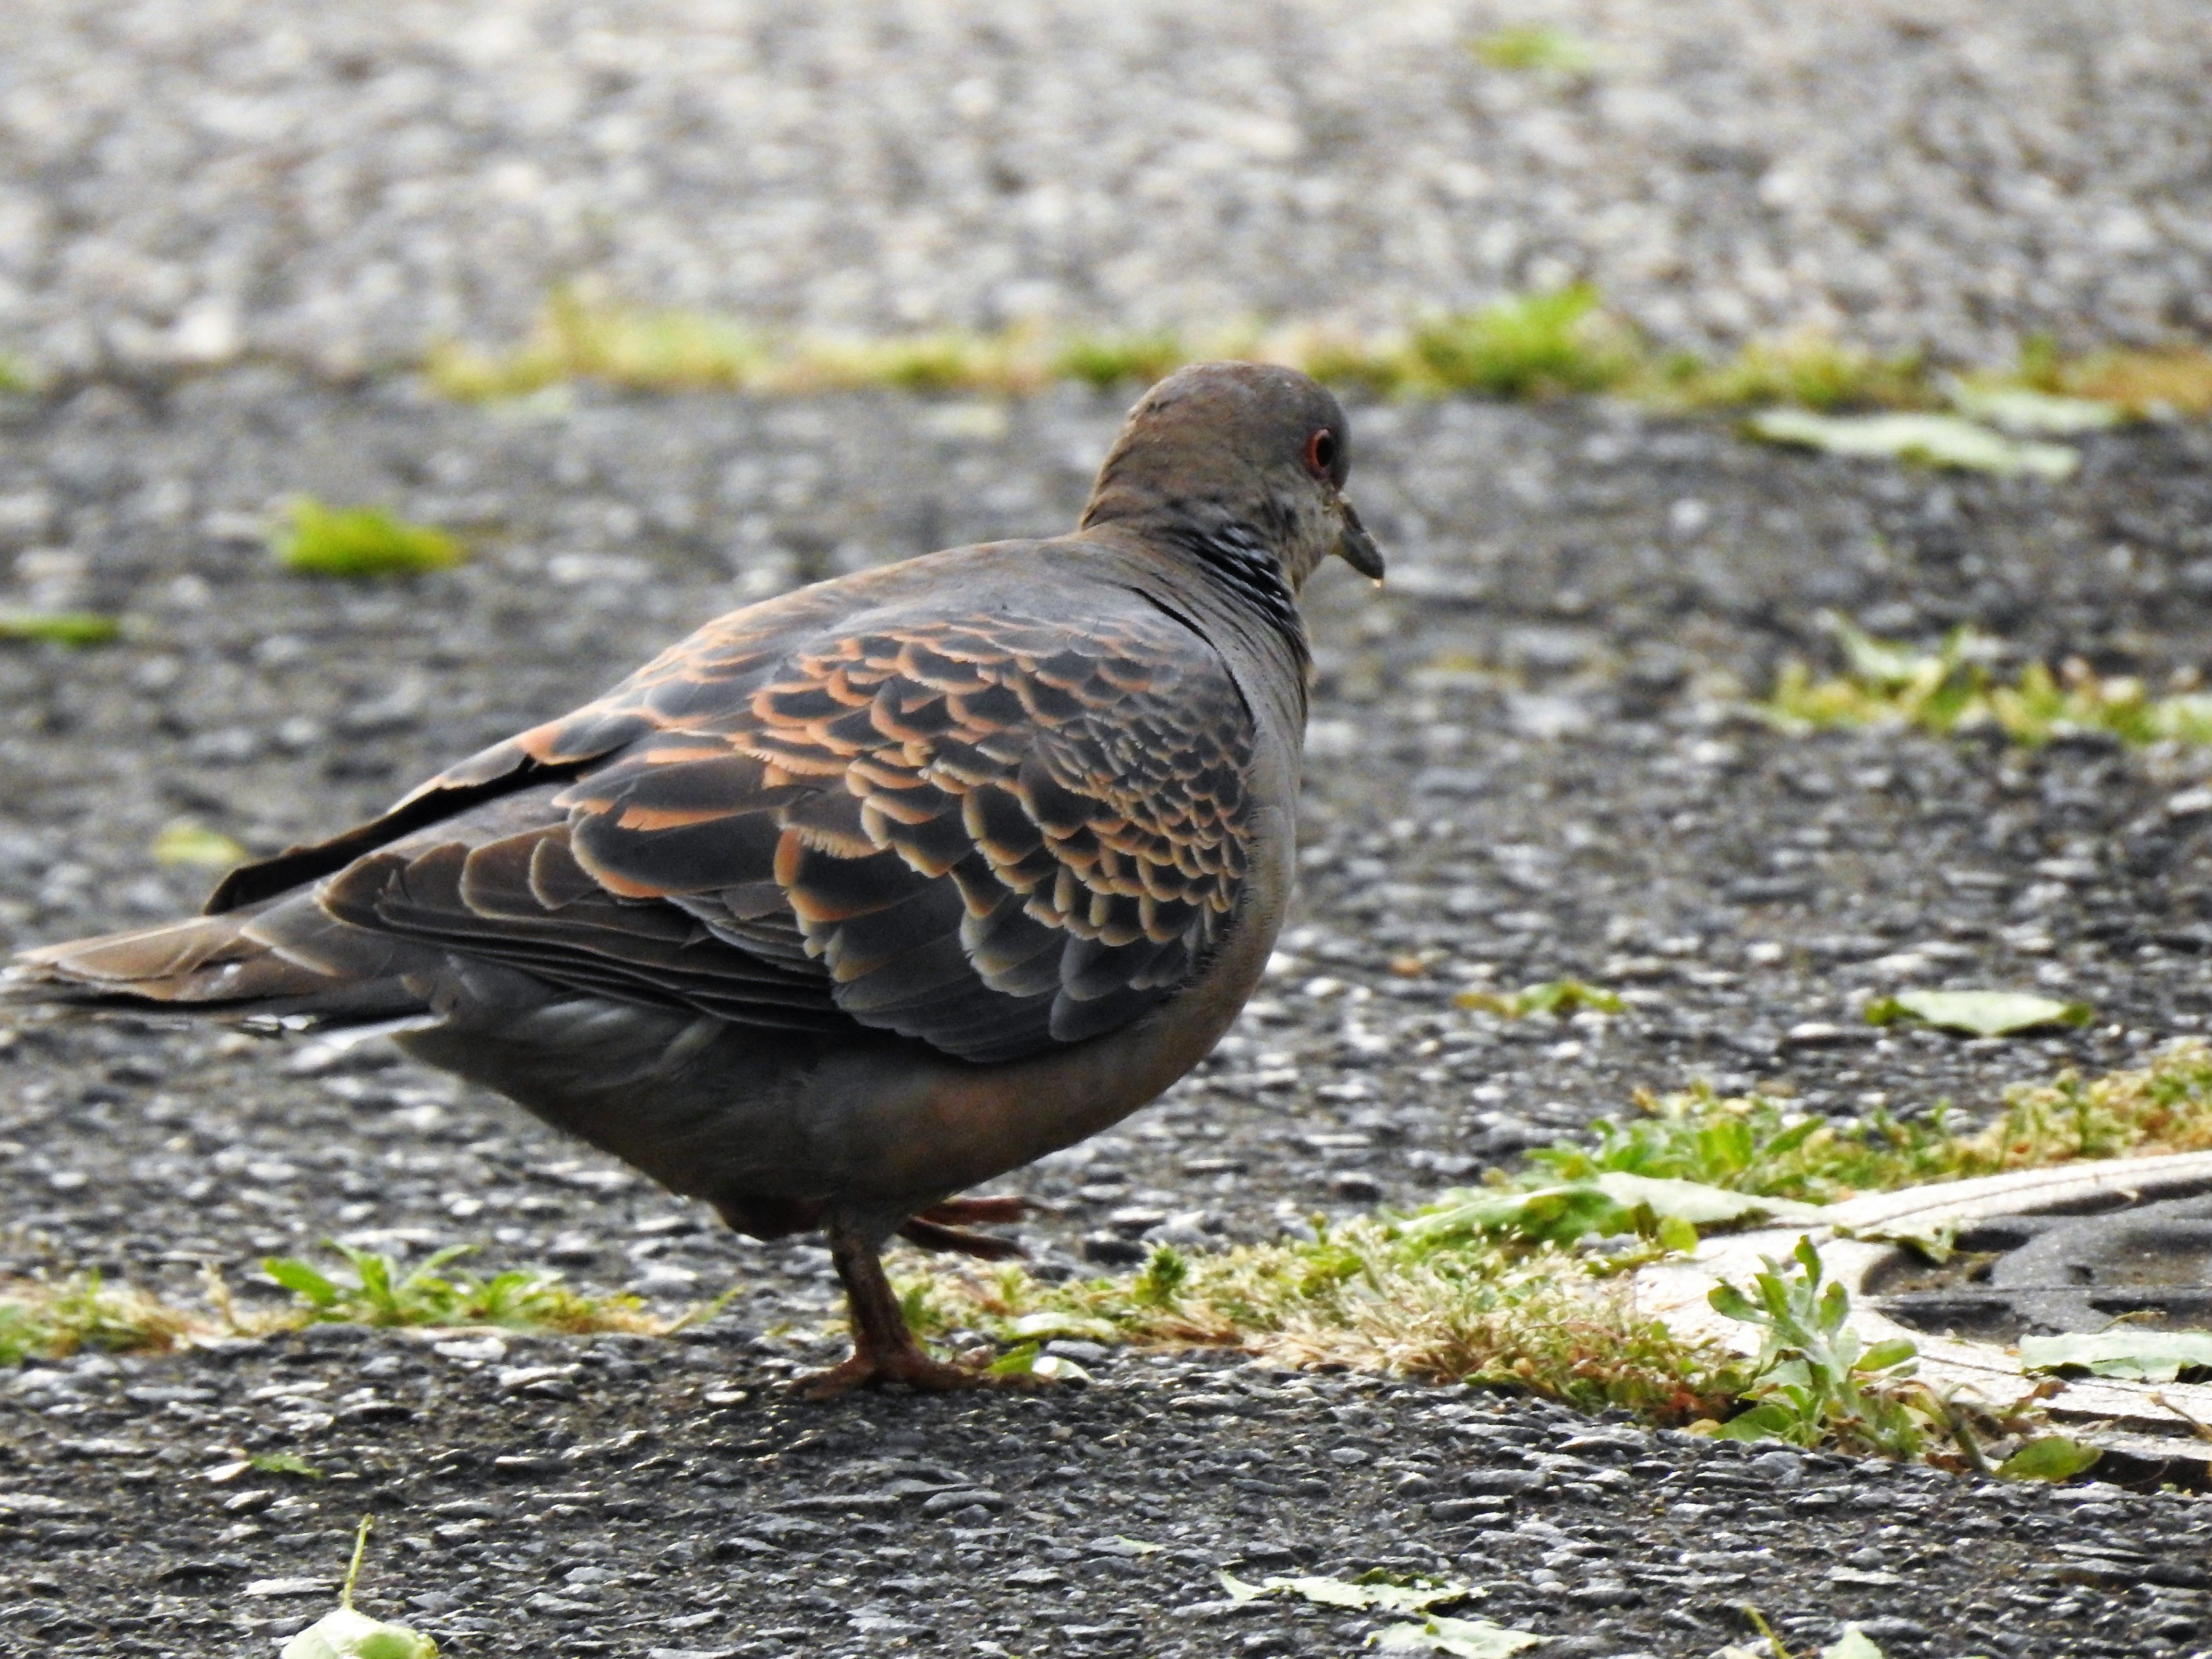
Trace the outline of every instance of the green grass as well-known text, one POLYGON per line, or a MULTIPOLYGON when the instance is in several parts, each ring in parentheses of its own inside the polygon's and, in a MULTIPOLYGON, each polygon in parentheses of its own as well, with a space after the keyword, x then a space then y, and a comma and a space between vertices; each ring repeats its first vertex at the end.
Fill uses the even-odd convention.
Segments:
POLYGON ((2154 695, 2135 677, 2104 677, 2077 659, 2053 672, 2041 663, 2030 664, 2008 683, 1988 667, 1989 643, 1966 627, 1954 630, 1937 651, 1927 652, 1871 637, 1842 623, 1835 630, 1847 662, 1844 674, 1818 679, 1801 661, 1784 664, 1771 695, 1754 709, 1782 729, 1800 731, 1893 723, 1941 734, 1990 726, 2024 745, 2035 746, 2071 732, 2105 731, 2136 745, 2169 740, 2194 744, 2212 743, 2212 693, 2154 695))
POLYGON ((1925 1121, 1905 1121, 1878 1111, 1862 1122, 1838 1121, 1794 1110, 1786 1101, 1759 1096, 1722 1097, 1705 1085, 1659 1097, 1639 1093, 1636 1117, 1597 1120, 1589 1141, 1560 1141, 1529 1158, 1556 1181, 1582 1180, 1607 1171, 1690 1181, 1735 1191, 1814 1203, 1839 1202, 1858 1194, 2084 1160, 2212 1150, 2212 1049, 2191 1040, 2173 1044, 2144 1066, 2087 1080, 2069 1070, 2049 1084, 2014 1085, 2007 1091, 2002 1111, 1985 1128, 1957 1130, 1948 1103, 1939 1101, 1925 1121))
POLYGON ((436 528, 409 522, 378 507, 331 507, 307 496, 289 502, 286 522, 272 532, 270 546, 284 569, 297 574, 356 580, 415 575, 450 568, 465 559, 465 550, 455 538, 436 528))
POLYGON ((1316 1242, 1287 1240, 1190 1256, 1162 1246, 1139 1274, 1051 1284, 1035 1279, 1018 1266, 957 1275, 941 1270, 901 1283, 922 1331, 976 1322, 1009 1343, 1071 1335, 1152 1346, 1236 1346, 1295 1364, 1328 1364, 1443 1380, 1465 1380, 1522 1388, 1592 1410, 1624 1406, 1664 1421, 1687 1421, 1724 1410, 1743 1385, 1740 1362, 1715 1346, 1685 1340, 1636 1310, 1620 1279, 1601 1276, 1594 1262, 1559 1249, 1480 1237, 1421 1237, 1382 1218, 1323 1228, 1316 1242))
MULTIPOLYGON (((1820 411, 1942 409, 1951 397, 1952 377, 1914 356, 1886 356, 1816 332, 1753 342, 1725 361, 1654 349, 1604 305, 1592 284, 1506 295, 1469 311, 1431 316, 1406 328, 1365 335, 1334 324, 1241 325, 1190 333, 1012 327, 994 332, 949 329, 882 338, 781 334, 711 313, 623 305, 572 287, 556 292, 524 340, 505 349, 446 343, 428 355, 422 370, 432 388, 462 400, 511 399, 579 380, 635 392, 736 391, 771 396, 881 386, 938 394, 1025 395, 1058 381, 1109 389, 1146 385, 1189 362, 1226 357, 1283 362, 1328 382, 1382 395, 1534 398, 1605 392, 1668 410, 1789 406, 1820 411)), ((2124 416, 2212 411, 2212 353, 2192 347, 2068 358, 2032 341, 2013 369, 1971 377, 1975 391, 2031 390, 2106 401, 2124 416)), ((1562 37, 1543 30, 1511 30, 1491 38, 1498 52, 1533 67, 1562 37)))
POLYGON ((59 1358, 83 1350, 106 1352, 168 1349, 186 1336, 210 1328, 203 1317, 171 1307, 130 1286, 110 1286, 97 1271, 71 1275, 58 1280, 33 1276, 0 1284, 0 1364, 13 1365, 31 1358, 59 1358))
MULTIPOLYGON (((1297 1365, 1324 1364, 1517 1389, 1589 1409, 1621 1405, 1654 1419, 1754 1438, 1777 1432, 1796 1441, 1987 1468, 1986 1455, 2032 1453, 2009 1473, 2039 1477, 2080 1457, 2047 1444, 2033 1414, 1937 1398, 1916 1382, 1903 1351, 1861 1354, 1835 1336, 1841 1287, 1822 1284, 1818 1262, 1781 1263, 1715 1305, 1766 1329, 1761 1355, 1750 1360, 1639 1317, 1622 1291, 1621 1271, 1689 1241, 1670 1218, 1626 1250, 1562 1249, 1550 1210, 1530 1209, 1526 1231, 1449 1225, 1474 1194, 1459 1192, 1404 1217, 1380 1215, 1316 1229, 1317 1234, 1189 1256, 1163 1246, 1137 1274, 1046 1283, 1015 1263, 991 1269, 935 1266, 900 1279, 909 1318, 924 1333, 970 1325, 1024 1346, 1061 1336, 1152 1346, 1231 1346, 1297 1365)), ((1996 1120, 1981 1130, 1958 1129, 1942 1103, 1923 1123, 1876 1114, 1863 1123, 1832 1122, 1765 1096, 1723 1097, 1704 1085, 1662 1097, 1638 1096, 1638 1114, 1531 1155, 1527 1173, 1486 1176, 1491 1192, 1534 1192, 1614 1172, 1819 1205, 1884 1190, 2084 1159, 2212 1149, 2212 1050, 2185 1042, 2132 1070, 2012 1088, 1996 1120)))
POLYGON ((209 1274, 205 1309, 180 1308, 129 1285, 110 1285, 96 1271, 57 1279, 33 1276, 0 1283, 0 1365, 61 1358, 82 1350, 164 1352, 197 1337, 266 1334, 337 1322, 376 1326, 490 1326, 513 1330, 568 1334, 609 1332, 665 1334, 708 1311, 698 1308, 671 1322, 647 1311, 634 1297, 589 1297, 562 1283, 559 1273, 517 1269, 477 1279, 444 1272, 471 1247, 449 1247, 410 1267, 393 1258, 333 1244, 344 1266, 326 1270, 297 1258, 272 1258, 264 1265, 271 1279, 292 1294, 291 1306, 264 1312, 239 1308, 219 1277, 209 1274))
POLYGON ((0 641, 54 644, 71 647, 81 647, 111 642, 120 636, 122 629, 118 618, 91 612, 38 612, 0 608, 0 641))
POLYGON ((1913 356, 1886 358, 1814 332, 1777 341, 1753 341, 1731 358, 1711 365, 1689 356, 1661 365, 1656 395, 1695 407, 1735 408, 1779 404, 1824 412, 1856 409, 1911 409, 1933 406, 1935 399, 1922 359, 1913 356))
POLYGON ((1511 398, 1606 391, 1621 386, 1638 371, 1639 358, 1631 337, 1602 311, 1596 289, 1580 283, 1555 291, 1510 297, 1470 313, 1426 324, 1413 331, 1407 349, 1415 372, 1407 380, 1437 390, 1511 398))

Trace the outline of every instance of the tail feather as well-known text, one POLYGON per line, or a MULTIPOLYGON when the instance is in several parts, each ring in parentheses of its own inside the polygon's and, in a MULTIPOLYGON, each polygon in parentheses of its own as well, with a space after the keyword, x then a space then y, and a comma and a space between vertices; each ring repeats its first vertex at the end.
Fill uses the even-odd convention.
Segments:
POLYGON ((271 1018, 308 1016, 313 1023, 346 1024, 406 1017, 426 1006, 400 979, 401 957, 414 955, 377 936, 334 922, 307 901, 280 902, 272 908, 198 918, 39 948, 19 954, 0 981, 0 1001, 92 1010, 159 1012, 271 1018))

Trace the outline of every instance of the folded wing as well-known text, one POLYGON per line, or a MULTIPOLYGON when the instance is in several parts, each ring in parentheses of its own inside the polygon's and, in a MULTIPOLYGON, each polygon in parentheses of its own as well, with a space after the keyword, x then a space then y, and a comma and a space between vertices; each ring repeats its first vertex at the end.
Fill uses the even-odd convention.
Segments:
MULTIPOLYGON (((486 794, 507 787, 531 798, 501 802, 500 833, 443 838, 434 823, 360 856, 360 837, 340 838, 351 861, 324 884, 323 905, 343 921, 489 957, 582 989, 688 1006, 739 1021, 829 1029, 846 1020, 908 1036, 970 1061, 1006 1060, 1116 1030, 1193 981, 1231 927, 1248 863, 1252 722, 1234 682, 1208 643, 1174 617, 1136 603, 1127 615, 1074 623, 996 611, 953 617, 880 611, 773 641, 710 626, 597 702, 463 763, 395 809, 394 820, 447 798, 481 826, 486 794)), ((318 849, 301 849, 291 868, 312 873, 318 849)))

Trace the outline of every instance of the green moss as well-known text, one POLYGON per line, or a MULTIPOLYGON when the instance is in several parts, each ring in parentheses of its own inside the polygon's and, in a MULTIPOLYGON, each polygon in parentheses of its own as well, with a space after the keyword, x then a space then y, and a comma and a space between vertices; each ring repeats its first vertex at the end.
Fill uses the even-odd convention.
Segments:
POLYGON ((293 573, 356 580, 419 574, 449 568, 466 558, 465 550, 455 538, 434 527, 410 523, 376 507, 331 507, 308 496, 290 502, 287 522, 271 534, 271 550, 282 567, 293 573))

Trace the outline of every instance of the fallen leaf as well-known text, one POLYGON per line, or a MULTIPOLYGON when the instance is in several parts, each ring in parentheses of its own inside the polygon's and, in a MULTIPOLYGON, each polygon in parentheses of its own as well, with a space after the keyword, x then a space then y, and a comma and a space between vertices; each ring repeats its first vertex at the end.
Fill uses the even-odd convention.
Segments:
POLYGON ((1900 1219, 1865 1228, 1838 1224, 1833 1230, 1838 1237, 1874 1243, 1904 1244, 1936 1266, 1947 1262, 1956 1249, 1957 1222, 1900 1219))
POLYGON ((2002 1478, 2059 1482, 2086 1471, 2101 1458, 2101 1449, 2057 1435, 2048 1435, 2028 1441, 1997 1466, 1996 1474, 2002 1478))
POLYGON ((1463 1599, 1472 1593, 1465 1584, 1408 1585, 1382 1582, 1352 1582, 1322 1576, 1271 1577, 1255 1587, 1223 1571, 1219 1579, 1232 1600, 1242 1603, 1273 1595, 1285 1595, 1316 1604, 1358 1610, 1377 1609, 1403 1613, 1419 1613, 1438 1604, 1463 1599))
POLYGON ((2029 994, 1991 991, 1906 991, 1869 1003, 1864 1013, 1869 1024, 1885 1025, 1909 1017, 1935 1026, 1984 1037, 2008 1036, 2052 1025, 2084 1026, 2094 1018, 2094 1007, 2083 1002, 2064 1002, 2029 994))
POLYGON ((1505 1659, 1546 1639, 1531 1632, 1504 1627, 1487 1621, 1431 1616, 1421 1623, 1391 1626, 1370 1639, 1372 1645, 1385 1653, 1442 1653, 1461 1659, 1505 1659))
POLYGON ((1986 471, 2006 476, 2027 473, 2057 481, 2069 477, 2080 465, 2077 453, 2067 446, 2017 441, 1956 416, 1908 413, 1852 416, 1822 416, 1795 409, 1775 409, 1753 415, 1746 424, 1753 435, 1773 442, 1804 446, 1848 458, 1904 459, 1938 466, 1986 471))
POLYGON ((1820 1650, 1820 1659, 1886 1659, 1882 1650, 1856 1624, 1846 1624, 1843 1635, 1835 1642, 1820 1650))
POLYGON ((436 1659, 438 1650, 434 1641, 407 1627, 380 1621, 349 1608, 341 1607, 291 1638, 281 1651, 281 1659, 436 1659))
POLYGON ((2018 1346, 2023 1370, 2046 1371, 2077 1369, 2099 1376, 2159 1382, 2174 1381, 2184 1370, 2212 1367, 2212 1331, 2162 1331, 2122 1325, 2098 1334, 2068 1334, 2048 1337, 2022 1336, 2018 1346))
POLYGON ((119 635, 122 627, 116 618, 88 612, 36 612, 0 608, 0 641, 50 643, 70 647, 82 647, 111 642, 119 635))
POLYGON ((1445 1194, 1431 1208, 1401 1224, 1404 1235, 1416 1239, 1474 1231, 1515 1232, 1528 1238, 1566 1244, 1589 1234, 1609 1236, 1673 1221, 1691 1226, 1717 1226, 1765 1217, 1784 1222, 1817 1219, 1820 1207, 1778 1197, 1739 1192, 1674 1178, 1644 1176, 1621 1171, 1605 1171, 1588 1179, 1528 1190, 1461 1190, 1445 1194))
POLYGON ((154 861, 159 865, 229 868, 245 862, 249 855, 245 847, 229 836, 187 819, 179 819, 163 828, 149 848, 154 861))
POLYGON ((1978 387, 1961 382, 1954 382, 1948 395, 1957 413, 2014 434, 2068 435, 2109 428, 2122 423, 2125 411, 2116 403, 2056 395, 2020 387, 1978 387))
POLYGON ((1048 1310, 1022 1316, 1012 1322, 1010 1334, 1021 1338, 1045 1338, 1065 1337, 1118 1342, 1121 1334, 1109 1321, 1070 1313, 1048 1310))

